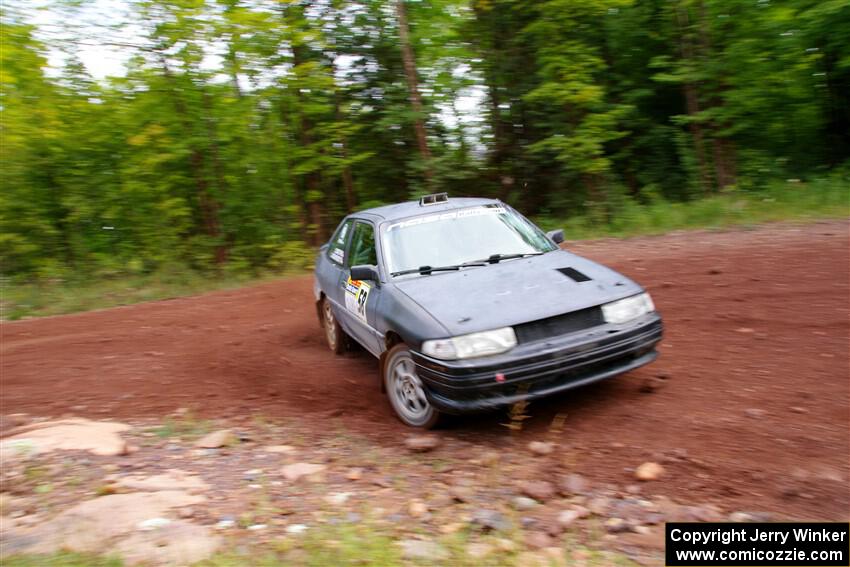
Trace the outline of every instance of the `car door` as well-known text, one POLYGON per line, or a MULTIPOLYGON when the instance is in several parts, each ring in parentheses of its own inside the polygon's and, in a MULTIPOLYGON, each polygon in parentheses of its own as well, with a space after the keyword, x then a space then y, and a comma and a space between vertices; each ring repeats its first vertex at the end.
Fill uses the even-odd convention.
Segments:
POLYGON ((329 242, 324 258, 319 262, 316 277, 322 290, 331 302, 336 317, 338 318, 344 308, 343 292, 339 284, 343 277, 343 270, 345 259, 345 255, 350 238, 354 221, 347 218, 339 227, 329 242))
POLYGON ((348 250, 342 270, 340 285, 343 297, 341 301, 344 311, 340 323, 349 335, 374 354, 380 354, 380 334, 374 327, 375 315, 380 293, 379 282, 368 281, 358 281, 350 279, 350 267, 360 265, 378 265, 374 226, 368 221, 357 219, 354 225, 348 250))

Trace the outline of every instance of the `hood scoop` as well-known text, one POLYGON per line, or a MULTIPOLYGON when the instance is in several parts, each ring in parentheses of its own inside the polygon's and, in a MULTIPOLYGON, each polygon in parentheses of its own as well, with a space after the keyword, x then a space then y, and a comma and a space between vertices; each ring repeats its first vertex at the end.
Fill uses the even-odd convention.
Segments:
POLYGON ((571 267, 557 269, 557 271, 576 282, 580 283, 582 282, 591 281, 592 278, 589 277, 583 273, 571 267))

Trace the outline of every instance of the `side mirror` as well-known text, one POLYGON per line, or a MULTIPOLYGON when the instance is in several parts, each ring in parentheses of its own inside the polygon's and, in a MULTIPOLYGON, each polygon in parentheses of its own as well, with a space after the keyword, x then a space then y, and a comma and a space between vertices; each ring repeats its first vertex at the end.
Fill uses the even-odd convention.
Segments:
POLYGON ((350 275, 352 280, 361 280, 379 282, 379 277, 377 267, 370 265, 359 265, 355 266, 352 266, 350 270, 350 275))
POLYGON ((563 243, 565 241, 565 237, 563 229, 558 229, 556 230, 550 231, 546 233, 547 237, 557 244, 563 243))

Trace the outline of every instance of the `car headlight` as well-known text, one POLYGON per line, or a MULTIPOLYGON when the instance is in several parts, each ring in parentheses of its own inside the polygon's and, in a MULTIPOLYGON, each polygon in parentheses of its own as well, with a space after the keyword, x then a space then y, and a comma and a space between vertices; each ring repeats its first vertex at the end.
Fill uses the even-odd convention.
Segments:
POLYGON ((627 322, 646 314, 654 311, 655 307, 653 301, 648 293, 643 293, 606 304, 601 306, 604 320, 608 323, 618 324, 627 322))
POLYGON ((422 352, 426 355, 445 360, 463 359, 497 354, 505 352, 516 346, 517 342, 514 331, 510 326, 505 328, 442 339, 425 341, 422 346, 422 352))

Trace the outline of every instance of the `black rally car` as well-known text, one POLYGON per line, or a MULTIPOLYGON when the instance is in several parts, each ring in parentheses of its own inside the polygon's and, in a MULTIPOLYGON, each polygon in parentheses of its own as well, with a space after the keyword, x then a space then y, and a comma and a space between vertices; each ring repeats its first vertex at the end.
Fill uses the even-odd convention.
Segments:
POLYGON ((494 199, 448 198, 444 193, 409 202, 352 213, 342 221, 329 242, 321 248, 316 262, 314 292, 319 317, 331 350, 340 354, 353 339, 379 359, 384 386, 397 417, 410 426, 431 427, 442 413, 462 413, 486 410, 548 395, 624 373, 655 360, 663 324, 648 293, 630 279, 606 267, 558 248, 564 231, 543 232, 511 207, 494 199))

